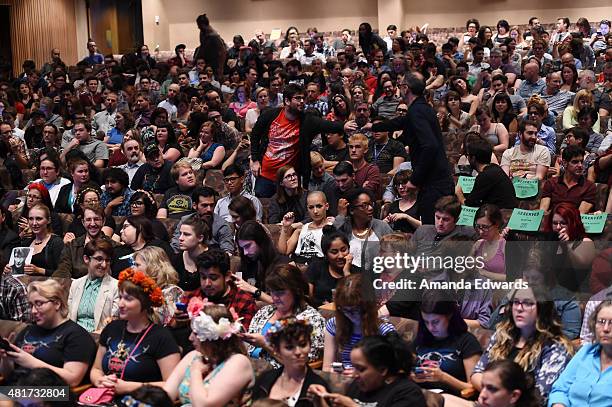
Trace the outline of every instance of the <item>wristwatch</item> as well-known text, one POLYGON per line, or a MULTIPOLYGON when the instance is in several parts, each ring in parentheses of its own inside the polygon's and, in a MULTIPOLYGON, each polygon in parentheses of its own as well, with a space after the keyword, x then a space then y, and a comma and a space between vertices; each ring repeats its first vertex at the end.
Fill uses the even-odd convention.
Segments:
POLYGON ((262 291, 259 289, 258 289, 253 293, 252 294, 255 299, 259 299, 261 297, 262 291))

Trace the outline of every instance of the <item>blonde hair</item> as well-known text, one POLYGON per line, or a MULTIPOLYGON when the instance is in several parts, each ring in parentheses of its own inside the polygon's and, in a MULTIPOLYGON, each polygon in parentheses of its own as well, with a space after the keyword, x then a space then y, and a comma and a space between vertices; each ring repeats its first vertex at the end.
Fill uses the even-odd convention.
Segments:
POLYGON ((148 246, 137 252, 135 255, 141 258, 146 267, 145 273, 153 279, 159 287, 163 289, 170 285, 176 285, 179 280, 178 274, 171 264, 169 259, 164 250, 158 247, 148 246))
POLYGON ((361 133, 357 133, 350 136, 349 141, 350 142, 356 141, 360 143, 365 147, 369 146, 368 145, 368 137, 361 133))
POLYGON ((58 302, 60 305, 60 315, 64 318, 68 316, 69 311, 67 302, 68 298, 67 290, 55 279, 49 279, 42 281, 33 281, 28 286, 28 296, 33 293, 37 293, 48 300, 58 302))
POLYGON ((580 106, 579 101, 582 97, 588 100, 590 106, 594 108, 594 99, 593 95, 590 90, 584 89, 580 89, 575 95, 573 105, 573 109, 574 107, 572 114, 573 119, 577 120, 577 115, 580 110, 580 106))
POLYGON ((318 163, 323 163, 324 161, 324 157, 319 153, 315 151, 311 151, 310 153, 310 157, 311 165, 315 165, 318 163))
POLYGON ((191 165, 188 161, 184 160, 180 160, 173 164, 170 173, 175 182, 176 181, 177 181, 179 176, 181 168, 182 169, 193 169, 191 165))

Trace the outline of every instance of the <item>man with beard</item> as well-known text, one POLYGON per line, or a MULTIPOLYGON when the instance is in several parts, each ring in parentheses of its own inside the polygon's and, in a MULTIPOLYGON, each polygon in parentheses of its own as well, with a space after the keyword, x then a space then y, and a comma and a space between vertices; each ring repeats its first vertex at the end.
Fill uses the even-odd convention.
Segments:
POLYGON ((226 107, 222 105, 221 98, 218 92, 213 90, 211 90, 206 93, 206 102, 210 111, 216 110, 221 113, 222 121, 226 123, 230 126, 235 128, 235 125, 238 120, 236 114, 233 110, 226 107))
POLYGON ((128 175, 130 186, 137 171, 144 163, 141 159, 141 148, 140 144, 137 140, 133 139, 124 139, 124 140, 121 146, 121 150, 127 159, 127 163, 124 164, 117 167, 124 171, 128 175))
POLYGON ((106 109, 95 114, 92 122, 92 126, 94 131, 101 131, 105 136, 115 126, 116 122, 116 118, 118 99, 118 95, 114 92, 110 92, 106 95, 105 104, 106 109))
POLYGON ((100 197, 100 202, 102 207, 105 208, 105 216, 131 216, 131 210, 130 199, 134 192, 134 191, 129 188, 129 179, 127 174, 122 170, 115 167, 111 167, 106 170, 104 176, 105 190, 100 197))
POLYGON ((195 213, 183 216, 177 225, 171 243, 172 248, 178 253, 179 244, 180 228, 184 221, 194 216, 199 216, 201 220, 206 223, 211 231, 211 239, 206 243, 210 247, 217 247, 231 255, 235 252, 233 233, 229 224, 220 216, 214 214, 217 193, 211 187, 201 187, 195 189, 192 195, 193 208, 195 213))
POLYGON ((5 167, 7 160, 16 163, 19 169, 24 169, 29 168, 28 158, 24 141, 14 136, 12 126, 8 123, 0 123, 0 155, 5 161, 5 167))
POLYGON ((192 293, 192 297, 198 297, 219 305, 225 305, 229 310, 233 310, 241 320, 242 325, 248 330, 251 320, 256 312, 257 308, 253 295, 238 288, 233 281, 233 275, 230 271, 230 259, 227 253, 217 249, 211 249, 200 255, 197 260, 198 271, 200 274, 200 287, 192 293))
POLYGON ((305 98, 303 88, 290 83, 283 92, 283 108, 268 109, 260 115, 251 133, 251 170, 257 178, 255 189, 258 197, 271 197, 276 191, 276 174, 278 169, 286 165, 292 165, 302 177, 302 187, 307 188, 311 172, 310 163, 310 147, 314 138, 317 134, 331 132, 340 133, 345 129, 349 131, 355 128, 355 123, 330 122, 322 119, 312 114, 303 115, 305 98))
POLYGON ((520 140, 520 144, 509 149, 503 153, 500 165, 506 174, 511 177, 537 178, 543 180, 547 172, 551 162, 550 152, 546 146, 537 143, 537 137, 539 126, 538 122, 530 120, 522 120, 519 126, 520 140))
POLYGON ((83 259, 84 253, 84 248, 86 243, 95 239, 101 239, 112 243, 114 248, 118 244, 101 232, 104 225, 104 210, 96 205, 86 207, 83 214, 82 223, 86 231, 84 235, 76 238, 70 233, 66 233, 67 237, 72 237, 72 240, 64 246, 57 270, 53 273, 52 277, 57 278, 78 278, 87 274, 88 269, 83 259))
POLYGON ((395 115, 396 109, 401 100, 396 94, 396 85, 393 80, 389 79, 382 84, 384 94, 375 101, 372 106, 372 110, 375 111, 377 116, 381 116, 385 118, 392 119, 395 115))
POLYGON ((562 167, 564 170, 559 176, 548 179, 543 186, 542 197, 540 203, 540 208, 547 212, 559 203, 568 202, 573 204, 582 213, 589 213, 594 206, 596 198, 596 188, 594 183, 586 179, 584 168, 584 158, 585 152, 580 146, 574 145, 570 145, 563 150, 562 155, 562 167))
POLYGON ((176 99, 180 91, 179 85, 175 83, 171 83, 173 84, 169 85, 166 99, 158 103, 157 107, 161 107, 165 109, 168 113, 169 119, 171 121, 176 119, 177 112, 176 99))
POLYGON ((145 146, 144 151, 146 162, 137 170, 132 179, 131 186, 132 190, 144 189, 153 193, 165 193, 165 191, 174 185, 170 172, 173 163, 170 161, 164 161, 163 156, 159 148, 154 142, 145 146))

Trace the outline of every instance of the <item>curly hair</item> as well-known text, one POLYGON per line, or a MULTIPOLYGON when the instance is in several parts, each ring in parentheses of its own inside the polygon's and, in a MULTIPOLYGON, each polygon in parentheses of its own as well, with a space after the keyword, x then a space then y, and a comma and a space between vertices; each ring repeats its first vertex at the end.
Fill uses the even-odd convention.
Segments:
POLYGON ((177 272, 172 265, 165 251, 159 247, 151 246, 147 246, 134 254, 134 258, 139 257, 146 266, 145 273, 152 278, 153 278, 158 286, 163 289, 171 285, 176 285, 179 281, 179 277, 177 272))
MULTIPOLYGON (((537 360, 540 356, 544 347, 552 342, 560 343, 565 348, 568 353, 573 354, 573 347, 562 331, 562 325, 555 309, 554 302, 548 299, 545 291, 538 288, 531 288, 536 298, 537 315, 534 334, 527 340, 524 347, 520 349, 514 360, 523 370, 528 371, 532 369, 536 364, 537 360)), ((497 339, 495 343, 490 350, 490 361, 506 359, 518 342, 520 338, 520 330, 516 325, 512 313, 512 304, 517 292, 516 290, 512 295, 508 303, 505 307, 505 314, 510 316, 499 324, 496 331, 497 339)))

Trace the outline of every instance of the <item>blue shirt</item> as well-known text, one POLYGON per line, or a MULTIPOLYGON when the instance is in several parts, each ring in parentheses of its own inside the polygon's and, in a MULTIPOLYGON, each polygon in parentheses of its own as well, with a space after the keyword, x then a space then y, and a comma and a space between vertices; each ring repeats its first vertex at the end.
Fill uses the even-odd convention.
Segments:
POLYGON ((608 407, 612 405, 612 368, 608 368, 602 373, 600 358, 601 346, 598 344, 585 344, 571 360, 554 384, 549 395, 548 405, 549 407, 559 402, 567 407, 587 406, 592 407, 608 407))
MULTIPOLYGON (((556 154, 556 135, 555 130, 551 127, 542 124, 540 130, 538 131, 537 138, 543 141, 545 145, 550 152, 551 156, 556 154)), ((517 137, 515 144, 516 147, 520 144, 520 137, 517 137)))
POLYGON ((536 94, 540 95, 543 91, 545 89, 546 85, 545 81, 540 77, 536 83, 531 83, 525 79, 518 88, 518 93, 526 102, 532 95, 536 94))
POLYGON ((121 144, 123 140, 124 136, 124 134, 119 131, 116 127, 113 127, 107 134, 108 138, 110 139, 106 142, 109 144, 121 144))

